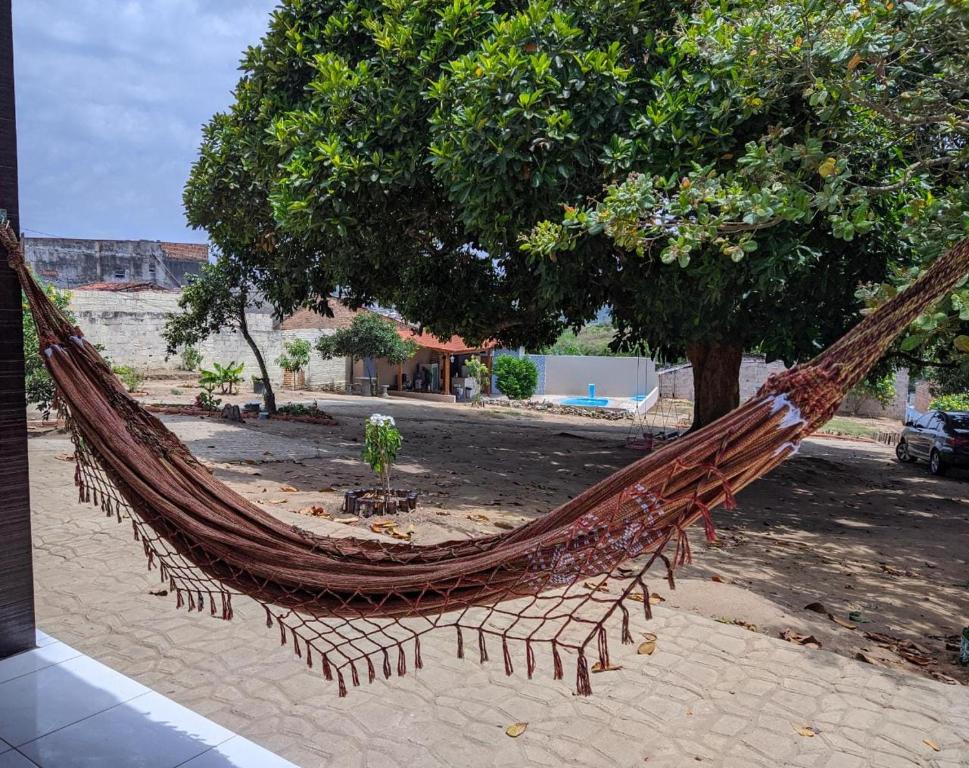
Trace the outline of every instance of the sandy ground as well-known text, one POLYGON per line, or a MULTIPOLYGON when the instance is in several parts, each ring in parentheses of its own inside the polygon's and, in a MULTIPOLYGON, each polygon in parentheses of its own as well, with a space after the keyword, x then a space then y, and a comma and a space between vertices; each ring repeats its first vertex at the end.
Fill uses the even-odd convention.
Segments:
MULTIPOLYGON (((864 441, 825 438, 808 440, 797 457, 739 495, 737 510, 715 512, 721 541, 709 546, 700 534, 694 535, 695 564, 682 570, 675 592, 668 589, 657 574, 653 585, 671 606, 774 636, 790 631, 834 652, 884 666, 969 684, 969 669, 956 664, 958 634, 969 622, 969 473, 934 479, 922 465, 899 465, 889 447, 864 441)), ((406 440, 395 473, 396 484, 421 492, 420 508, 397 522, 418 544, 497 531, 538 516, 643 454, 625 447, 631 424, 515 410, 306 393, 286 393, 278 399, 307 402, 314 399, 340 422, 336 428, 263 421, 241 427, 217 420, 188 446, 211 463, 219 477, 273 513, 313 528, 315 520, 298 512, 317 505, 340 520, 343 491, 371 484, 372 476, 360 457, 363 420, 375 411, 395 416, 406 440), (252 430, 278 438, 275 450, 247 452, 246 433, 252 430)), ((149 382, 148 402, 189 402, 193 392, 183 383, 149 382)), ((369 534, 370 519, 346 523, 347 534, 369 534)), ((230 398, 237 402, 254 399, 251 394, 230 398)))

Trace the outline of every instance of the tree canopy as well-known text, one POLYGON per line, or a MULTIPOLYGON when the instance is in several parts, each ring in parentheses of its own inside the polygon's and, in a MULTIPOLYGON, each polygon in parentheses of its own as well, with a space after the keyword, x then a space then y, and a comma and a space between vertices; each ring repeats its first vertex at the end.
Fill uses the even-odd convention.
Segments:
POLYGON ((399 364, 404 362, 415 354, 418 348, 415 342, 401 338, 393 321, 372 312, 361 312, 355 316, 350 327, 339 329, 331 335, 321 336, 316 343, 316 348, 323 358, 328 359, 346 357, 356 360, 371 358, 382 358, 393 364, 399 364))
MULTIPOLYGON (((609 304, 621 343, 646 344, 652 353, 694 360, 701 424, 733 405, 741 351, 754 348, 789 362, 811 356, 854 321, 863 303, 876 304, 966 231, 967 15, 964 0, 848 4, 826 0, 705 2, 429 0, 284 0, 261 44, 247 51, 233 109, 212 119, 185 195, 190 220, 248 265, 281 312, 306 303, 325 311, 325 297, 339 287, 351 305, 388 303, 437 334, 539 346, 552 342, 564 325, 579 327, 609 304)), ((907 353, 938 343, 951 355, 969 300, 962 290, 919 332, 907 353)))

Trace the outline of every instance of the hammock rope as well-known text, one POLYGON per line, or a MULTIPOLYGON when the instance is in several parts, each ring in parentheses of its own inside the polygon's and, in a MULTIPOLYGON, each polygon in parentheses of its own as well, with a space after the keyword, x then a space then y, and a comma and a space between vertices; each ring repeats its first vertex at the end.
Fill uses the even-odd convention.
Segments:
POLYGON ((626 467, 543 516, 509 532, 431 545, 321 536, 284 523, 216 480, 161 421, 138 405, 94 348, 50 301, 25 264, 20 242, 5 223, 0 238, 23 289, 39 333, 41 356, 55 384, 59 406, 74 437, 78 498, 132 524, 134 536, 180 607, 233 619, 232 595, 244 594, 264 606, 267 626, 278 630, 280 641, 346 695, 349 685, 407 673, 408 657, 416 669, 423 667, 420 639, 430 631, 454 631, 458 656, 463 658, 476 634, 479 661, 489 660, 489 641, 500 643, 505 673, 511 675, 520 656, 530 679, 541 662, 550 663, 554 679, 564 678, 563 651, 576 654, 576 693, 591 694, 589 655, 595 652, 600 669, 610 667, 608 631, 618 621, 621 643, 631 643, 629 603, 640 603, 647 619, 651 615, 646 573, 659 561, 672 587, 674 570, 692 558, 686 529, 699 521, 710 540, 716 538, 712 510, 722 504, 733 507, 735 494, 795 453, 802 439, 833 416, 846 393, 861 380, 903 330, 969 273, 969 240, 962 241, 933 264, 918 282, 873 312, 816 359, 771 377, 756 396, 723 418, 626 467))

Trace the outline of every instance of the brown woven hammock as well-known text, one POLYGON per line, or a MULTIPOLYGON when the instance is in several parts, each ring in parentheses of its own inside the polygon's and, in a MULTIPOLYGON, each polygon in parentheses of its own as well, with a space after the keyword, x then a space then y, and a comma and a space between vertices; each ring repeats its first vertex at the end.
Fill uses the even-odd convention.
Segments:
POLYGON ((719 504, 733 505, 733 494, 796 453, 801 440, 833 415, 848 390, 860 381, 900 332, 969 273, 969 239, 961 242, 933 264, 916 284, 884 305, 816 359, 771 378, 755 397, 716 422, 624 468, 544 516, 507 533, 425 546, 404 543, 319 536, 279 521, 218 481, 160 421, 131 398, 91 344, 55 308, 30 274, 14 233, 4 224, 0 239, 21 282, 37 326, 42 356, 51 375, 76 448, 76 481, 81 499, 101 506, 110 515, 131 519, 135 536, 181 607, 232 619, 232 594, 245 594, 264 606, 268 627, 277 626, 282 642, 346 693, 348 683, 406 674, 408 651, 416 668, 422 667, 420 640, 428 632, 447 628, 456 634, 457 654, 463 658, 465 637, 476 641, 481 662, 488 660, 490 642, 500 644, 506 674, 523 658, 528 676, 549 660, 556 680, 563 677, 562 651, 577 653, 577 693, 591 693, 587 653, 592 645, 603 668, 610 666, 606 629, 618 624, 623 644, 631 642, 628 605, 638 603, 649 618, 650 598, 644 575, 658 559, 672 583, 673 570, 691 558, 686 527, 702 520, 709 538, 715 538, 711 510, 719 504), (597 588, 609 576, 613 592, 597 588))

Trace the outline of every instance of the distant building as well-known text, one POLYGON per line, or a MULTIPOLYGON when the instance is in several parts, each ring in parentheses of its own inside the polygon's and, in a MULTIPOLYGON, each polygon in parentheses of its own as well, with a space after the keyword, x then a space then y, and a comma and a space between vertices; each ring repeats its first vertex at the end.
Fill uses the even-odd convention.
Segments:
POLYGON ((24 238, 26 260, 42 280, 59 288, 76 288, 92 285, 148 285, 162 289, 176 290, 185 285, 189 277, 199 273, 202 266, 208 262, 208 245, 138 240, 133 241, 68 239, 63 238, 24 238))

